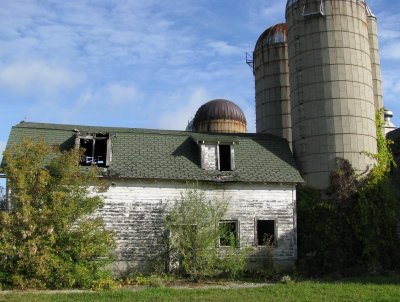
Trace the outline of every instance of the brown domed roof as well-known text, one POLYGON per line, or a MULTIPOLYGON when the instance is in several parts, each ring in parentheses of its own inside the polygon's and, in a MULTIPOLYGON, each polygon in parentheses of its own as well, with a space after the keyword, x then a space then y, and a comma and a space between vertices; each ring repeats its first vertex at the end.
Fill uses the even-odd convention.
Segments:
POLYGON ((193 120, 193 126, 196 130, 198 124, 205 121, 218 120, 232 120, 241 122, 246 124, 246 119, 244 114, 242 110, 234 103, 228 100, 222 99, 215 99, 204 104, 198 109, 195 116, 193 120))
POLYGON ((283 43, 287 41, 288 29, 288 27, 286 23, 281 23, 273 26, 265 30, 260 36, 256 44, 255 49, 256 49, 263 46, 264 45, 270 45, 274 44, 283 43))

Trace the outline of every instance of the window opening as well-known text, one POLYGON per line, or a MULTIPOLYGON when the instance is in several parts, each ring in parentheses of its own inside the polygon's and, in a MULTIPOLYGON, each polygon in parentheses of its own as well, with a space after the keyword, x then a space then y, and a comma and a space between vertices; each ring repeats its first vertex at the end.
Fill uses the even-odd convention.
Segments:
POLYGON ((219 224, 220 238, 219 242, 220 246, 233 246, 237 247, 238 245, 238 222, 236 221, 221 221, 219 224))
POLYGON ((108 134, 97 133, 92 135, 84 136, 79 136, 79 148, 82 148, 84 151, 83 157, 81 163, 81 165, 85 166, 96 165, 100 167, 105 167, 109 165, 110 151, 111 153, 110 146, 110 139, 108 134))
POLYGON ((275 221, 273 220, 257 220, 257 245, 267 245, 271 246, 276 244, 275 233, 275 221))
POLYGON ((5 191, 5 189, 1 187, 0 188, 0 211, 4 211, 7 210, 7 197, 5 191))
POLYGON ((220 171, 231 171, 231 146, 229 145, 219 145, 219 165, 220 171))

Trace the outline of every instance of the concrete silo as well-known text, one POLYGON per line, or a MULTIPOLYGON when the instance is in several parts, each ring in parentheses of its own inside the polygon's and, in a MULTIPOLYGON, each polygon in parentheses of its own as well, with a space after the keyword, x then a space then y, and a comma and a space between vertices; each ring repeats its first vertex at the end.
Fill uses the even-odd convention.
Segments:
POLYGON ((288 26, 288 43, 291 101, 293 148, 297 163, 307 184, 314 188, 323 190, 329 186, 330 172, 336 168, 336 157, 348 159, 358 174, 366 173, 375 162, 367 153, 376 153, 377 149, 376 139, 375 110, 368 27, 368 17, 366 3, 362 0, 288 0, 286 10, 286 19, 288 26))
POLYGON ((367 20, 369 39, 370 50, 371 66, 373 85, 375 106, 375 110, 379 110, 383 108, 382 83, 381 74, 381 70, 379 50, 378 43, 377 20, 375 16, 372 12, 368 6, 366 6, 367 10, 367 20))
POLYGON ((286 139, 291 143, 292 139, 291 127, 290 104, 289 69, 287 45, 287 24, 278 24, 267 29, 259 38, 257 42, 253 53, 253 57, 256 97, 256 131, 276 135, 286 139))

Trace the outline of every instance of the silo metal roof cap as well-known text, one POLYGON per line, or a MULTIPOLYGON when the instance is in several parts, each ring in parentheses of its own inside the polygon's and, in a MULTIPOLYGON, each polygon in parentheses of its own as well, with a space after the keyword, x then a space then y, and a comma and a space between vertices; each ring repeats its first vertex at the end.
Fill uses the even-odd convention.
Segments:
POLYGON ((205 121, 216 120, 232 120, 239 121, 246 124, 246 119, 244 114, 241 108, 234 103, 228 100, 222 99, 215 99, 204 104, 198 109, 195 116, 193 120, 193 124, 194 128, 201 122, 205 121))
POLYGON ((264 45, 269 45, 283 43, 287 41, 287 39, 288 27, 286 23, 281 23, 273 26, 269 28, 262 33, 257 41, 255 48, 256 49, 264 45))

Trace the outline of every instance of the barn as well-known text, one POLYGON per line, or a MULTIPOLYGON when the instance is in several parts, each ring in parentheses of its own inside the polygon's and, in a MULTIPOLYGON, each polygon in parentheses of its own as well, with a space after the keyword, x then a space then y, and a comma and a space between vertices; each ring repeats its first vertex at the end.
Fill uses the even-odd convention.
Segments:
MULTIPOLYGON (((287 141, 274 135, 262 133, 247 133, 241 130, 230 134, 229 122, 237 128, 243 117, 233 110, 229 101, 227 109, 217 109, 221 112, 215 115, 215 110, 210 110, 201 116, 202 122, 195 119, 191 125, 204 127, 204 119, 209 119, 211 124, 204 128, 216 127, 213 132, 197 131, 194 126, 191 131, 180 131, 75 125, 22 122, 12 127, 7 146, 20 142, 23 138, 43 139, 49 144, 62 150, 81 147, 85 149, 85 156, 80 164, 84 166, 97 165, 108 188, 106 192, 102 193, 106 204, 95 213, 104 219, 107 228, 115 232, 117 261, 114 266, 121 272, 134 268, 140 270, 146 270, 162 249, 162 239, 164 232, 164 219, 169 207, 180 197, 181 193, 195 185, 208 197, 226 200, 229 204, 226 216, 220 223, 228 224, 233 231, 239 247, 254 246, 256 251, 249 261, 256 263, 266 257, 263 239, 267 235, 273 237, 274 243, 272 253, 274 263, 278 266, 292 266, 297 256, 296 225, 296 185, 303 182, 297 169, 287 141), (226 120, 225 126, 220 120, 226 120)), ((224 242, 219 241, 220 248, 224 250, 224 242)))

